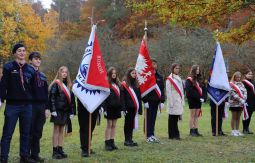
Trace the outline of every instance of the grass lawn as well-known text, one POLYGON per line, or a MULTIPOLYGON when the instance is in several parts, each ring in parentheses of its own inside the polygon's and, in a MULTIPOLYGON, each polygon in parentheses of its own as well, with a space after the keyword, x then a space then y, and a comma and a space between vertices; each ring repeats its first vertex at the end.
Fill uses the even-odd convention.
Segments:
MULTIPOLYGON (((119 150, 111 152, 104 151, 104 132, 106 124, 106 120, 103 118, 100 126, 97 126, 93 134, 92 147, 96 154, 91 156, 90 158, 82 158, 80 154, 79 129, 77 115, 73 120, 73 125, 74 131, 71 136, 65 137, 64 148, 69 157, 65 159, 57 161, 51 159, 52 149, 51 136, 52 138, 52 125, 48 119, 45 125, 43 136, 41 140, 41 156, 46 158, 46 162, 67 163, 98 162, 148 162, 230 162, 255 162, 255 135, 250 135, 242 137, 234 137, 230 136, 230 117, 223 122, 223 131, 229 135, 226 137, 215 137, 211 136, 210 113, 210 109, 208 105, 203 105, 203 115, 199 122, 199 131, 205 136, 201 137, 192 137, 188 136, 189 132, 188 122, 189 120, 189 111, 186 105, 185 109, 185 113, 183 117, 183 121, 179 123, 179 127, 181 135, 182 141, 173 140, 169 140, 167 132, 168 115, 164 109, 161 115, 157 117, 155 135, 160 138, 161 143, 157 144, 146 144, 142 130, 142 116, 140 116, 139 123, 139 130, 134 133, 134 140, 138 142, 139 146, 137 147, 124 147, 123 142, 124 137, 123 130, 123 124, 124 120, 123 118, 118 121, 117 126, 116 143, 119 148, 119 150)), ((19 141, 18 124, 12 140, 9 161, 12 163, 18 162, 19 158, 19 141)), ((3 120, 4 118, 2 109, 0 112, 0 135, 2 135, 3 120)), ((254 121, 252 119, 250 130, 255 131, 254 121)))

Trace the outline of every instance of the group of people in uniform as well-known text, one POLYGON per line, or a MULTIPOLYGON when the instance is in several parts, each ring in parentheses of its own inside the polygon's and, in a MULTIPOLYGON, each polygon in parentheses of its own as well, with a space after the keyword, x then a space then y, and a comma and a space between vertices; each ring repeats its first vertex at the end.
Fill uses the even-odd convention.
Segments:
MULTIPOLYGON (((53 147, 52 158, 57 160, 69 157, 63 150, 63 140, 65 131, 72 132, 71 120, 78 111, 78 120, 80 128, 81 157, 87 157, 95 152, 89 148, 89 128, 91 128, 91 134, 95 127, 100 111, 102 111, 107 121, 107 125, 105 131, 105 150, 112 151, 118 149, 114 140, 115 138, 117 118, 125 117, 124 126, 124 145, 128 147, 138 146, 137 142, 133 140, 133 132, 137 127, 138 115, 144 114, 142 108, 146 109, 146 141, 149 143, 160 142, 159 138, 154 134, 157 112, 164 108, 164 102, 169 115, 168 120, 168 135, 169 139, 181 140, 180 133, 178 127, 178 121, 182 119, 185 103, 185 93, 187 98, 190 111, 190 117, 189 124, 191 136, 202 136, 198 129, 198 119, 202 114, 201 105, 206 101, 207 97, 206 85, 202 82, 199 65, 193 65, 187 79, 184 83, 180 75, 181 69, 181 65, 177 63, 172 64, 170 69, 171 71, 170 75, 164 79, 162 75, 158 72, 157 61, 152 58, 152 64, 155 71, 155 76, 158 87, 161 93, 156 89, 150 92, 142 98, 138 84, 136 71, 133 67, 128 69, 122 81, 120 81, 118 72, 116 68, 110 67, 107 72, 108 79, 110 87, 110 94, 107 98, 92 114, 91 123, 91 127, 89 127, 89 118, 90 114, 79 99, 75 97, 71 90, 72 84, 68 67, 64 66, 60 67, 54 80, 48 85, 46 75, 39 70, 41 63, 41 55, 37 52, 33 52, 29 54, 29 63, 26 63, 26 48, 22 43, 18 43, 13 46, 12 52, 15 60, 5 64, 3 68, 3 74, 0 84, 0 96, 1 100, 0 107, 4 106, 5 101, 4 123, 1 141, 0 163, 7 163, 10 149, 11 140, 18 120, 19 120, 20 136, 20 162, 25 163, 44 162, 44 159, 40 157, 40 140, 42 136, 43 126, 48 116, 53 124, 53 130, 52 143, 53 147)), ((229 98, 219 105, 218 132, 220 136, 226 135, 222 130, 222 120, 225 114, 226 106, 230 108, 232 114, 231 125, 232 130, 231 135, 236 136, 240 136, 244 135, 239 131, 239 124, 242 111, 250 117, 243 121, 243 134, 252 134, 249 128, 251 118, 255 105, 255 93, 252 72, 249 68, 242 76, 240 72, 235 72, 230 83, 231 89, 229 98)), ((210 100, 211 114, 212 135, 216 136, 216 105, 210 100)))

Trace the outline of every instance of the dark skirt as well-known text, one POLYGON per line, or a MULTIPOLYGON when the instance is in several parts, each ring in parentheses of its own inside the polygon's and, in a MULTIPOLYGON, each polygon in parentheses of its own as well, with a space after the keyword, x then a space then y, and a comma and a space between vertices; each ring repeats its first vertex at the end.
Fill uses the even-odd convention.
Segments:
POLYGON ((192 100, 188 100, 189 109, 200 109, 202 104, 201 102, 197 102, 192 100))
POLYGON ((103 116, 107 119, 110 120, 115 120, 119 118, 121 118, 121 112, 119 108, 107 108, 107 115, 103 116))
POLYGON ((238 112, 243 110, 243 108, 241 107, 230 107, 230 109, 229 107, 230 111, 234 112, 238 112))
POLYGON ((57 112, 57 116, 56 117, 52 116, 51 117, 50 122, 51 122, 57 125, 66 125, 67 124, 68 116, 70 114, 66 113, 68 112, 56 111, 57 112))

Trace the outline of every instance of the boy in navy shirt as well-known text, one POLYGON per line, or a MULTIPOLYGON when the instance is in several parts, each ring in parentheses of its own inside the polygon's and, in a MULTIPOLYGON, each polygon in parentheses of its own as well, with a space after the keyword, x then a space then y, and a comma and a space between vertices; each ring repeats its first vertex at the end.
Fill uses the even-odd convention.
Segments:
POLYGON ((34 69, 35 70, 34 87, 34 95, 32 105, 32 124, 30 134, 30 158, 35 161, 38 162, 44 162, 44 158, 43 160, 39 155, 40 151, 40 140, 42 136, 43 129, 44 123, 45 125, 46 118, 48 118, 50 114, 50 112, 48 109, 48 88, 47 79, 44 73, 40 72, 39 68, 41 64, 41 57, 40 53, 36 52, 32 52, 29 56, 29 61, 31 65, 34 69))
POLYGON ((20 162, 33 163, 34 161, 29 159, 29 141, 32 116, 32 104, 34 77, 34 70, 31 66, 27 64, 25 59, 26 55, 26 49, 24 45, 20 43, 18 43, 13 46, 12 53, 16 60, 9 62, 3 66, 3 75, 1 79, 0 86, 0 98, 2 103, 6 102, 4 115, 5 115, 4 123, 1 142, 1 152, 0 159, 1 163, 8 163, 8 156, 10 148, 11 139, 17 123, 18 118, 19 120, 20 142, 20 162))

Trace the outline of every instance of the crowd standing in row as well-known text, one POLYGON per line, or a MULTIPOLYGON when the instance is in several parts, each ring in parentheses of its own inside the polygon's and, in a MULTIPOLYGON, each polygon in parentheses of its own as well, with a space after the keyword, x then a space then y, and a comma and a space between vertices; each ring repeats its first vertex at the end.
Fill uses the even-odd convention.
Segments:
MULTIPOLYGON (((19 120, 20 134, 20 162, 24 163, 44 162, 44 159, 39 156, 40 150, 40 140, 46 118, 51 117, 50 121, 54 124, 52 140, 53 150, 52 159, 62 159, 68 157, 63 148, 64 129, 67 124, 70 128, 71 120, 76 113, 76 105, 75 98, 71 90, 72 84, 68 68, 64 66, 60 67, 55 78, 52 83, 48 86, 46 76, 39 69, 41 62, 41 55, 37 52, 32 52, 29 56, 30 65, 26 63, 26 48, 23 44, 19 43, 14 45, 12 50, 15 60, 4 65, 3 70, 3 75, 0 84, 0 94, 1 102, 6 104, 4 113, 5 117, 1 141, 1 150, 0 157, 1 163, 8 163, 8 158, 12 136, 16 126, 17 120, 19 120)), ((169 139, 175 139, 180 140, 180 133, 178 127, 178 121, 181 120, 184 110, 185 100, 184 87, 190 111, 190 119, 189 123, 191 136, 203 136, 198 130, 198 119, 202 114, 201 106, 207 99, 206 85, 202 83, 199 66, 193 64, 189 76, 184 84, 180 76, 181 65, 176 63, 172 64, 171 69, 171 74, 166 78, 165 83, 163 77, 157 72, 157 61, 153 59, 152 61, 155 72, 156 81, 161 93, 154 90, 142 98, 140 92, 135 69, 131 68, 128 69, 122 82, 120 80, 116 68, 110 67, 107 73, 110 86, 110 94, 106 100, 92 113, 91 132, 94 130, 99 113, 103 109, 104 115, 107 120, 107 124, 105 132, 105 150, 110 151, 119 149, 114 142, 117 121, 122 115, 125 117, 124 128, 124 145, 129 147, 138 146, 138 143, 133 140, 133 132, 137 127, 138 114, 142 115, 142 101, 147 112, 146 119, 147 142, 150 143, 161 141, 155 135, 154 131, 157 112, 164 108, 164 103, 166 98, 166 107, 169 115, 168 122, 168 133, 169 139)), ((225 108, 229 107, 232 114, 231 125, 232 130, 231 135, 236 136, 240 136, 244 135, 239 131, 239 123, 242 112, 247 108, 248 119, 243 120, 243 134, 252 134, 249 128, 251 117, 255 107, 255 92, 252 71, 248 69, 244 74, 244 79, 240 72, 235 72, 230 81, 231 89, 229 98, 219 105, 218 132, 220 136, 226 135, 222 130, 222 120, 226 115, 225 108)), ((94 154, 94 151, 89 151, 89 112, 77 98, 78 119, 80 128, 80 135, 81 153, 82 157, 88 157, 89 153, 94 154)), ((210 100, 211 114, 212 135, 216 136, 216 105, 210 100)))

